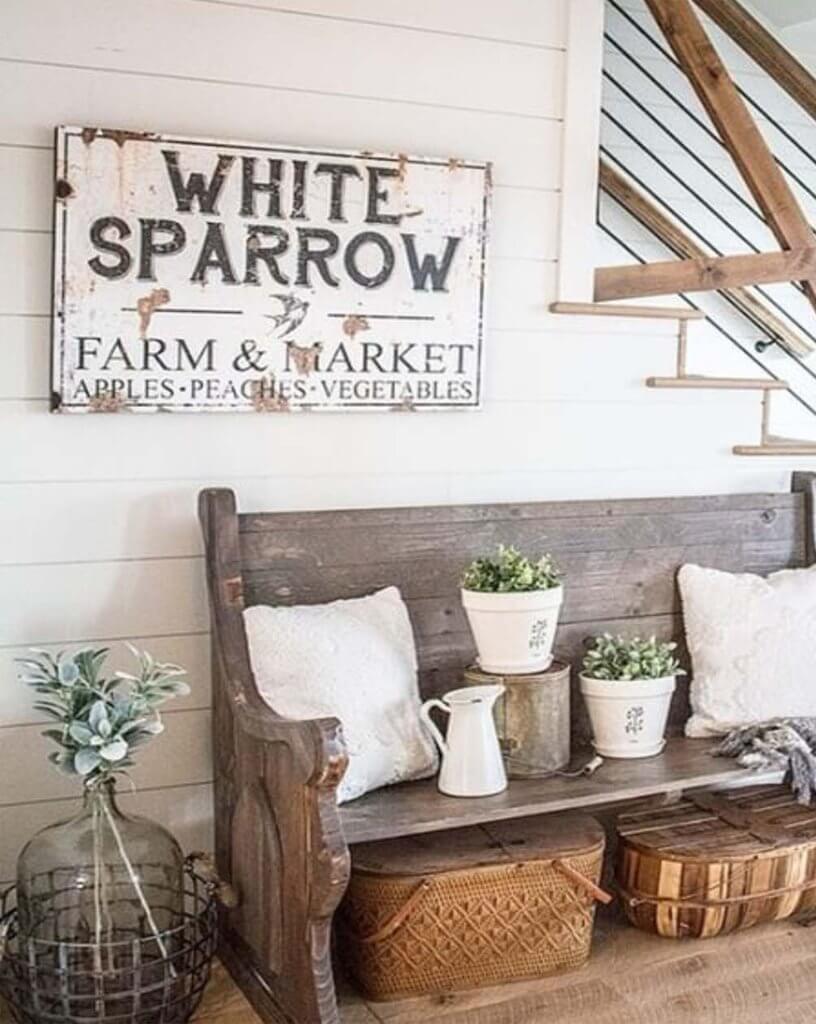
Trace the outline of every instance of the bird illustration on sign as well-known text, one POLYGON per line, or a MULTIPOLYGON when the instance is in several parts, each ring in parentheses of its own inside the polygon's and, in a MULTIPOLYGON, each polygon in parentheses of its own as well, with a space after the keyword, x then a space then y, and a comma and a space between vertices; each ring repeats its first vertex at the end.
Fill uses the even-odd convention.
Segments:
POLYGON ((275 294, 269 297, 276 299, 283 307, 281 312, 277 314, 266 314, 267 318, 273 322, 273 332, 277 337, 282 339, 296 329, 303 323, 309 308, 309 303, 296 297, 292 294, 275 294))
POLYGON ((307 346, 299 346, 293 338, 286 337, 303 324, 309 308, 309 303, 291 294, 277 294, 270 296, 282 304, 282 311, 277 314, 265 314, 273 323, 271 334, 285 344, 298 374, 306 376, 317 367, 317 360, 322 347, 320 342, 307 346))

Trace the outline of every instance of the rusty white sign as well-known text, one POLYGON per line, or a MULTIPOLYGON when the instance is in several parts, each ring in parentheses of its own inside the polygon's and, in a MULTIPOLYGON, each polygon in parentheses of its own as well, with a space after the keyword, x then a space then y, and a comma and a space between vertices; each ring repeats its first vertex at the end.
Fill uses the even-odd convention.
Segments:
POLYGON ((420 408, 473 408, 480 404, 485 257, 490 183, 488 163, 301 148, 62 126, 57 133, 52 409, 63 411, 159 411, 420 408))

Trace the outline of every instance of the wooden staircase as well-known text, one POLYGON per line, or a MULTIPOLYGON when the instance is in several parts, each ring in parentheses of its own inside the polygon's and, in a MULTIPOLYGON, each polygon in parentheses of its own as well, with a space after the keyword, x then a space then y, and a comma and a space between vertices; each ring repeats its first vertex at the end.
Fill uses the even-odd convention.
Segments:
MULTIPOLYGON (((608 301, 693 292, 716 292, 790 354, 798 358, 813 353, 813 341, 779 318, 749 287, 763 283, 796 281, 816 311, 816 252, 813 229, 754 118, 718 54, 690 0, 645 0, 677 63, 692 86, 778 244, 778 251, 731 256, 708 253, 677 223, 604 160, 600 162, 599 187, 679 258, 675 260, 596 268, 594 279, 594 301, 590 303, 556 302, 549 307, 556 314, 646 317, 678 321, 676 375, 647 377, 645 385, 654 389, 752 390, 761 393, 760 439, 757 445, 735 445, 732 450, 736 456, 816 456, 816 441, 783 438, 769 432, 772 392, 792 390, 788 382, 772 376, 753 378, 690 375, 686 364, 689 322, 707 316, 702 310, 654 306, 637 306, 608 301)), ((735 0, 695 0, 733 40, 812 115, 816 112, 816 79, 735 0)))
POLYGON ((691 389, 760 391, 762 396, 761 408, 760 440, 758 445, 735 445, 732 449, 733 454, 743 456, 816 456, 816 441, 785 438, 771 434, 769 428, 771 396, 774 391, 789 391, 789 383, 772 377, 761 378, 711 377, 687 373, 686 364, 689 321, 706 319, 706 314, 699 309, 615 304, 556 302, 548 307, 552 313, 564 315, 589 315, 639 318, 670 319, 678 322, 676 372, 674 377, 649 377, 644 381, 647 387, 659 389, 691 389))

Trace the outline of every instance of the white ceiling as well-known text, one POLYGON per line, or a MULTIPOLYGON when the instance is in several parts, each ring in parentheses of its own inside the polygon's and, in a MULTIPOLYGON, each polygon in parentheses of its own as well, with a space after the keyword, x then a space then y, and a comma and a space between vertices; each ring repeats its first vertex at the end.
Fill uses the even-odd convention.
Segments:
POLYGON ((816 19, 816 0, 750 0, 750 5, 761 15, 773 25, 779 28, 784 28, 816 19))

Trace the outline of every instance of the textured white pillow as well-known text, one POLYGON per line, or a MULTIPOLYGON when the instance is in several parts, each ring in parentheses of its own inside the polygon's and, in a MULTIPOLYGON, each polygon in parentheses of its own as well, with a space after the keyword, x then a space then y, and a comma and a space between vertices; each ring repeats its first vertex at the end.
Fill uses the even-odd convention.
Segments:
POLYGON ((692 660, 691 704, 693 713, 686 725, 686 735, 697 737, 724 734, 730 729, 783 716, 816 716, 816 567, 775 572, 766 578, 752 574, 734 574, 686 564, 678 571, 687 642, 692 660))
POLYGON ((410 619, 398 588, 389 587, 371 595, 319 605, 286 607, 253 606, 244 611, 252 666, 260 692, 269 705, 281 715, 299 719, 334 716, 341 720, 350 764, 338 789, 338 802, 350 801, 377 787, 430 775, 437 769, 437 750, 420 722, 416 655, 410 619))

